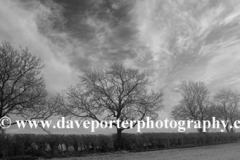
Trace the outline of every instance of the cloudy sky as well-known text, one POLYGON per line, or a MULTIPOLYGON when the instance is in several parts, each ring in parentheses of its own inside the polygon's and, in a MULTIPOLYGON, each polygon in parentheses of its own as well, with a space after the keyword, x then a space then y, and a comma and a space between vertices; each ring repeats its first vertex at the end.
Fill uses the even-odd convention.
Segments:
POLYGON ((0 0, 0 41, 10 41, 14 47, 22 46, 28 47, 31 53, 37 55, 43 59, 45 66, 43 71, 49 93, 59 92, 69 86, 77 83, 77 75, 87 68, 94 68, 105 67, 114 62, 122 62, 128 66, 132 66, 142 69, 152 70, 155 88, 159 88, 163 87, 165 92, 165 108, 159 115, 160 118, 166 118, 172 107, 177 103, 179 96, 174 90, 175 86, 182 80, 204 81, 213 93, 221 88, 227 88, 240 89, 239 85, 240 77, 240 45, 240 0, 234 0, 117 0, 7 0, 0 0))

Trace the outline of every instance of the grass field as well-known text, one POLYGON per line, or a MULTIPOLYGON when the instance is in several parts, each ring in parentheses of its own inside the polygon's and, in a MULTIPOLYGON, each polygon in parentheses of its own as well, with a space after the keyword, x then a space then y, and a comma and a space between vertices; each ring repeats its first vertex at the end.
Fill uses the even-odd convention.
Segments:
MULTIPOLYGON (((91 156, 87 157, 75 158, 68 158, 64 159, 64 158, 61 160, 240 160, 240 143, 234 143, 230 144, 227 144, 210 146, 193 148, 181 149, 166 150, 156 151, 145 152, 129 153, 114 154, 104 155, 91 156)), ((52 160, 56 160, 58 159, 54 159, 52 160)))

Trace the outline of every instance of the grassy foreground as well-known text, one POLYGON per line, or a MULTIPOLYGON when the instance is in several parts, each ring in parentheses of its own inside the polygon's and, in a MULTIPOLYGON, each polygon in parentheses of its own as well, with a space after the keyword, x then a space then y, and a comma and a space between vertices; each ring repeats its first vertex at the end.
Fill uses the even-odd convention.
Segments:
MULTIPOLYGON (((64 158, 61 160, 239 160, 240 158, 240 143, 232 143, 230 144, 214 145, 210 146, 198 147, 193 148, 177 149, 168 150, 154 151, 146 152, 126 153, 117 154, 99 155, 86 157, 74 158, 64 158)), ((51 159, 54 160, 58 160, 56 159, 51 159)))

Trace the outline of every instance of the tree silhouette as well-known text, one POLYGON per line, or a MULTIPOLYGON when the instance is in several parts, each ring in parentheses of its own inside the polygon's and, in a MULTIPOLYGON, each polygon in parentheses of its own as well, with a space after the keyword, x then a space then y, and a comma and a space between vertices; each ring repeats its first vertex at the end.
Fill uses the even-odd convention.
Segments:
MULTIPOLYGON (((171 112, 171 116, 175 119, 177 120, 181 119, 182 120, 189 120, 200 121, 202 127, 202 124, 204 120, 211 120, 212 113, 212 109, 211 104, 209 100, 209 92, 204 82, 183 81, 182 81, 180 85, 178 86, 178 90, 181 94, 182 98, 179 102, 180 103, 176 105, 171 112)), ((202 132, 202 128, 198 128, 198 132, 202 132)))
POLYGON ((231 90, 222 89, 214 96, 215 108, 215 117, 220 120, 225 120, 223 121, 227 122, 226 131, 229 132, 234 132, 234 128, 233 128, 235 120, 239 120, 240 116, 239 104, 240 102, 240 94, 231 90), (233 127, 230 127, 231 126, 233 127))
MULTIPOLYGON (((41 59, 37 58, 37 57, 30 54, 27 48, 20 48, 19 50, 15 50, 9 42, 4 42, 0 47, 0 118, 13 114, 18 115, 28 120, 33 119, 45 119, 50 117, 55 112, 54 103, 54 99, 47 101, 46 98, 47 94, 44 81, 43 76, 41 76, 41 70, 43 67, 41 59)), ((11 125, 16 124, 14 121, 11 125)))
MULTIPOLYGON (((149 92, 147 88, 150 84, 149 77, 145 71, 141 72, 137 69, 127 68, 120 64, 112 64, 109 69, 101 70, 90 70, 85 72, 80 78, 80 82, 78 85, 71 87, 65 92, 66 96, 62 95, 59 101, 61 105, 65 108, 64 112, 70 115, 81 118, 88 119, 96 120, 99 122, 102 120, 119 120, 120 127, 117 127, 117 123, 111 124, 116 127, 117 131, 117 141, 115 145, 116 149, 122 149, 122 143, 121 134, 123 130, 131 128, 129 126, 125 128, 121 127, 122 123, 125 121, 129 122, 135 120, 146 120, 146 117, 150 117, 150 119, 155 120, 158 116, 157 112, 164 106, 162 105, 163 99, 163 91, 155 92, 149 92)), ((136 126, 137 122, 133 123, 133 127, 136 126)))

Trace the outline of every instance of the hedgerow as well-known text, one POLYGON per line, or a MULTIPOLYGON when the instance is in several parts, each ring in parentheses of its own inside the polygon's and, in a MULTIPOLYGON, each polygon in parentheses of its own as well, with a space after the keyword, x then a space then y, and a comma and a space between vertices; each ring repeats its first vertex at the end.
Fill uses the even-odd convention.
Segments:
MULTIPOLYGON (((44 158, 58 157, 81 156, 94 153, 102 153, 111 152, 115 151, 114 146, 117 137, 116 134, 110 135, 45 135, 23 134, 7 134, 3 135, 0 135, 0 158, 5 157, 11 157, 11 159, 34 159, 34 157, 46 157, 44 158)), ((164 149, 168 149, 190 147, 209 145, 237 142, 240 140, 240 133, 201 133, 203 134, 195 133, 146 133, 138 134, 122 133, 123 146, 124 150, 129 151, 143 151, 164 149)))

